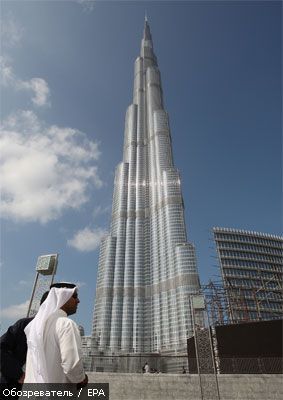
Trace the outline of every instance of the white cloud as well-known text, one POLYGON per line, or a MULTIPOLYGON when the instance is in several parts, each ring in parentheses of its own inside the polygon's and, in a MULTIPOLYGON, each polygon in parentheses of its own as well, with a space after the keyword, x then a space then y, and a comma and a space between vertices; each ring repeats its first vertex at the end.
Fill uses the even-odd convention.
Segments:
POLYGON ((9 58, 7 57, 1 56, 0 59, 0 69, 1 75, 0 73, 1 80, 1 84, 5 86, 12 85, 12 82, 14 82, 15 78, 11 65, 11 62, 9 58))
POLYGON ((26 317, 26 316, 28 309, 29 304, 29 300, 28 300, 24 302, 24 303, 16 305, 12 305, 5 308, 0 311, 0 314, 2 318, 8 319, 12 320, 26 317))
POLYGON ((47 83, 44 79, 40 78, 32 78, 31 80, 27 81, 21 81, 19 84, 19 89, 23 89, 30 90, 34 92, 34 96, 32 98, 32 102, 37 106, 44 106, 49 104, 49 100, 50 91, 47 83))
POLYGON ((93 11, 95 6, 95 1, 97 0, 77 0, 78 3, 83 7, 83 11, 90 12, 92 12, 93 11))
POLYGON ((76 285, 78 288, 79 289, 84 286, 86 286, 86 283, 84 282, 76 282, 76 285))
POLYGON ((32 285, 32 281, 20 280, 19 283, 19 285, 25 286, 28 285, 32 285))
POLYGON ((68 240, 68 245, 82 252, 85 252, 92 251, 98 248, 100 244, 101 240, 107 233, 107 231, 101 228, 97 228, 92 230, 87 227, 77 232, 72 239, 68 240))
POLYGON ((111 210, 111 206, 109 205, 104 207, 100 205, 96 207, 95 207, 92 214, 93 214, 94 219, 95 218, 101 215, 108 214, 111 210))
POLYGON ((16 90, 24 90, 32 93, 32 100, 33 104, 39 107, 51 105, 50 104, 49 98, 50 94, 50 90, 47 83, 44 79, 40 78, 33 78, 26 81, 21 79, 16 76, 11 65, 11 61, 7 57, 1 56, 0 59, 1 85, 8 86, 16 90))
POLYGON ((24 285, 28 284, 28 281, 22 280, 20 280, 19 283, 19 285, 24 285))
POLYGON ((15 20, 14 16, 11 13, 2 18, 0 22, 1 30, 0 29, 1 34, 2 40, 1 39, 2 46, 11 47, 18 45, 21 41, 23 34, 24 30, 22 26, 15 20))
POLYGON ((88 190, 92 187, 99 188, 102 184, 98 175, 97 166, 93 164, 98 158, 100 154, 97 143, 88 139, 86 135, 78 130, 66 127, 46 126, 31 110, 21 111, 9 116, 3 123, 1 128, 0 147, 2 158, 0 169, 2 188, 1 212, 3 217, 21 221, 39 221, 43 223, 56 219, 67 209, 79 209, 88 199, 88 190))

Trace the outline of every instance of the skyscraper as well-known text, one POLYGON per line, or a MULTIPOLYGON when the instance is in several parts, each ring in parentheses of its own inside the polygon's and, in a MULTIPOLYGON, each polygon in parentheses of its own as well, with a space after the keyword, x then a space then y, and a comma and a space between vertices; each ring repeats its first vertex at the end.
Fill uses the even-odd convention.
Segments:
POLYGON ((283 238, 279 236, 255 232, 218 227, 213 229, 214 237, 219 260, 224 289, 226 291, 231 322, 254 321, 267 320, 277 318, 282 318, 282 308, 283 304, 282 289, 282 281, 283 275, 282 271, 283 253, 283 238))
POLYGON ((198 292, 200 288, 194 246, 188 242, 184 217, 184 207, 178 170, 174 167, 168 116, 164 109, 161 79, 148 22, 145 20, 140 56, 135 60, 133 102, 126 111, 123 160, 117 167, 115 177, 111 225, 109 235, 102 240, 100 252, 95 305, 93 325, 93 334, 99 349, 114 352, 149 352, 178 350, 186 348, 186 338, 192 335, 192 328, 190 312, 190 294, 198 292))

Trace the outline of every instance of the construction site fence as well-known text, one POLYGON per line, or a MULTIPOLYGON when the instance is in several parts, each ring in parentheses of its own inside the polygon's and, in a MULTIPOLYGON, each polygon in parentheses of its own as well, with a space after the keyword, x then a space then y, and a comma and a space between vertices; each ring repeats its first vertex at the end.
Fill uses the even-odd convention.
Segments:
MULTIPOLYGON (((218 374, 283 374, 283 359, 278 357, 274 357, 266 358, 268 357, 238 358, 228 358, 219 358, 215 360, 215 367, 218 374)), ((198 373, 197 363, 197 359, 189 359, 189 369, 190 373, 198 373)))
MULTIPOLYGON (((145 364, 148 364, 149 373, 155 373, 196 374, 203 372, 198 370, 198 364, 203 365, 202 361, 198 363, 196 358, 189 358, 185 355, 180 356, 174 355, 138 355, 134 354, 122 355, 107 355, 98 354, 94 355, 89 355, 84 357, 84 366, 87 371, 102 372, 133 373, 145 373, 145 364)), ((255 358, 219 358, 215 359, 215 369, 218 374, 278 374, 283 373, 283 359, 278 357, 263 358, 259 357, 255 358)))
POLYGON ((236 374, 240 373, 241 374, 274 374, 283 372, 283 367, 282 358, 235 358, 237 359, 229 358, 221 358, 220 361, 220 372, 228 374, 231 373, 236 374))

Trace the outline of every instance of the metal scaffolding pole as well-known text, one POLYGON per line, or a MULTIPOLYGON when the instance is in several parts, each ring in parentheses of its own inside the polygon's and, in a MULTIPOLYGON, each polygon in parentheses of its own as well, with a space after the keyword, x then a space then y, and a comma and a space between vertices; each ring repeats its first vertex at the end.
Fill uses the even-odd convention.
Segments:
POLYGON ((208 322, 208 318, 203 295, 191 295, 190 297, 192 318, 195 343, 196 356, 199 379, 201 398, 203 400, 220 400, 220 396, 217 376, 216 371, 211 330, 208 322))

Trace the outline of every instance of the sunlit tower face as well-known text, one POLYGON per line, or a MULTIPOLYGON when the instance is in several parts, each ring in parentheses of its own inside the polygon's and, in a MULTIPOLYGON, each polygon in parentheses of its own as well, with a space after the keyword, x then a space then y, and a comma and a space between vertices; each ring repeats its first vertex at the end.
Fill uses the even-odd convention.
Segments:
POLYGON ((168 116, 163 106, 163 94, 159 69, 154 51, 149 25, 146 19, 145 23, 140 55, 135 61, 134 76, 133 102, 127 109, 125 123, 123 161, 117 166, 115 175, 112 214, 110 232, 101 242, 93 326, 93 335, 100 350, 115 352, 148 352, 180 350, 186 348, 186 340, 192 333, 189 296, 200 289, 194 246, 188 242, 184 217, 184 206, 181 189, 180 175, 173 162, 170 129, 168 116))

